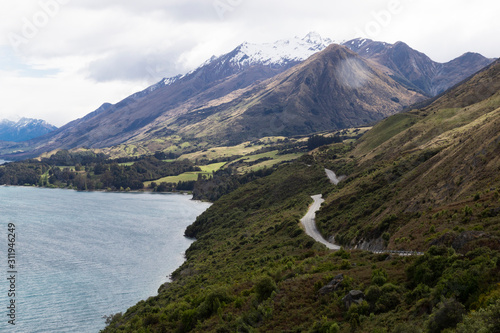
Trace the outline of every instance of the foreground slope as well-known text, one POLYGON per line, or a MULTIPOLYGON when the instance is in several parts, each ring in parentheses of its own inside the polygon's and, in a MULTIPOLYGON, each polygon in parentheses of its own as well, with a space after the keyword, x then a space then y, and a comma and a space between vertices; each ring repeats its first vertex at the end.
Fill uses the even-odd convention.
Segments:
POLYGON ((496 332, 500 331, 499 245, 500 189, 500 91, 500 62, 497 62, 426 108, 390 117, 373 128, 356 144, 346 143, 320 147, 315 152, 279 169, 269 176, 243 186, 218 200, 187 229, 186 235, 198 238, 186 253, 187 261, 173 275, 173 282, 159 288, 159 295, 137 304, 124 313, 113 316, 104 332, 387 332, 395 333, 445 332, 496 332), (299 227, 299 221, 312 201, 310 196, 322 193, 326 200, 316 218, 324 236, 335 236, 335 240, 349 247, 427 251, 423 256, 401 257, 355 250, 331 252, 307 236, 299 227), (349 176, 336 186, 327 182, 325 166, 349 176))

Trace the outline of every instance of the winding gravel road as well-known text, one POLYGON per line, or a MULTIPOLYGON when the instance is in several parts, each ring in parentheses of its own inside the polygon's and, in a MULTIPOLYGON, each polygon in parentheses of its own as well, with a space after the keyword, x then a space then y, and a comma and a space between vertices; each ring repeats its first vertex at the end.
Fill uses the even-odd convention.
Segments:
MULTIPOLYGON (((320 209, 321 205, 324 201, 322 198, 322 194, 311 196, 314 201, 306 214, 300 221, 304 227, 306 234, 313 238, 314 240, 323 244, 328 248, 332 250, 339 250, 340 246, 336 245, 325 240, 318 230, 315 222, 315 218, 316 212, 320 209)), ((424 254, 423 252, 411 251, 401 251, 383 250, 378 251, 370 251, 373 253, 383 253, 396 254, 400 256, 412 256, 416 255, 419 256, 424 254)), ((325 171, 330 181, 335 185, 336 185, 346 177, 342 176, 337 177, 335 173, 331 170, 325 169, 325 171)))
POLYGON ((337 177, 334 171, 330 170, 325 168, 325 171, 332 184, 336 185, 345 178, 345 176, 341 176, 337 177))
POLYGON ((315 219, 316 212, 319 210, 321 205, 324 201, 321 194, 312 196, 313 202, 305 216, 300 220, 305 229, 306 234, 313 238, 314 240, 323 244, 328 248, 334 250, 339 250, 340 247, 325 240, 318 230, 316 226, 315 219))

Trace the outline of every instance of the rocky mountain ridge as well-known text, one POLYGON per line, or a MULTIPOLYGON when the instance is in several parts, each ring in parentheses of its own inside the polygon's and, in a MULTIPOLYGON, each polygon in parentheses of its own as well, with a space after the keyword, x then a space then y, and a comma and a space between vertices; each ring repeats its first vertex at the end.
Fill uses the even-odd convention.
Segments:
POLYGON ((431 97, 438 95, 493 62, 496 59, 489 59, 477 53, 468 52, 446 63, 439 63, 432 60, 425 54, 415 50, 403 42, 397 42, 393 44, 365 39, 358 38, 343 43, 343 45, 349 48, 363 57, 372 60, 386 68, 386 73, 398 81, 406 85, 410 88, 421 92, 431 97))
POLYGON ((58 128, 43 120, 27 118, 22 118, 16 122, 5 119, 0 121, 0 141, 4 141, 17 142, 29 140, 44 135, 53 131, 58 128))

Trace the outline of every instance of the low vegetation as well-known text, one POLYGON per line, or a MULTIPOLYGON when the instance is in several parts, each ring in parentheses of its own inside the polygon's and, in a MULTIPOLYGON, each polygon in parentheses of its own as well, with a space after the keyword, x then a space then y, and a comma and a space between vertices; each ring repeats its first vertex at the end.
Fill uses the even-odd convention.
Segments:
POLYGON ((333 190, 334 186, 328 183, 322 166, 305 157, 293 164, 281 167, 273 174, 242 186, 218 200, 186 230, 186 235, 198 239, 186 253, 187 261, 172 275, 173 281, 160 287, 158 296, 140 302, 125 313, 114 315, 104 332, 438 332, 447 329, 465 332, 485 321, 492 327, 498 327, 498 323, 487 321, 498 309, 500 294, 498 283, 500 253, 487 247, 481 247, 461 255, 451 248, 444 246, 431 246, 423 256, 403 257, 386 254, 374 254, 360 250, 331 252, 305 235, 299 225, 299 220, 311 202, 310 195, 333 190), (345 297, 353 290, 359 290, 364 295, 360 303, 347 306, 345 297), (323 288, 342 273, 341 282, 334 288, 327 291, 323 288))
POLYGON ((209 144, 200 140, 190 141, 175 135, 142 143, 143 146, 129 144, 107 149, 93 150, 82 149, 53 151, 34 159, 11 163, 0 167, 0 184, 9 185, 34 186, 67 188, 87 191, 98 190, 116 191, 145 190, 159 192, 194 191, 196 199, 213 201, 235 189, 242 184, 269 174, 280 165, 298 159, 312 147, 311 143, 336 141, 358 137, 366 129, 352 129, 334 133, 294 138, 278 137, 268 137, 235 146, 206 148, 209 144), (153 148, 162 149, 152 152, 153 148))
MULTIPOLYGON (((476 85, 485 76, 500 82, 497 66, 483 72, 468 85, 460 86, 426 108, 389 118, 376 126, 356 143, 346 140, 319 147, 298 159, 248 183, 232 186, 186 230, 186 235, 197 239, 186 252, 186 262, 172 274, 172 282, 160 287, 158 296, 140 302, 125 313, 114 315, 103 332, 368 332, 382 333, 445 332, 499 332, 500 286, 500 176, 500 132, 500 100, 498 89, 486 94, 476 85), (300 227, 299 221, 312 201, 310 195, 322 193, 325 200, 317 216, 318 227, 326 238, 333 236, 344 248, 334 253, 308 237, 300 227), (420 250, 424 255, 402 256, 386 253, 374 253, 363 249, 420 250), (347 176, 337 187, 329 183, 324 172, 325 167, 347 176)), ((222 177, 210 190, 221 190, 235 179, 222 177)))

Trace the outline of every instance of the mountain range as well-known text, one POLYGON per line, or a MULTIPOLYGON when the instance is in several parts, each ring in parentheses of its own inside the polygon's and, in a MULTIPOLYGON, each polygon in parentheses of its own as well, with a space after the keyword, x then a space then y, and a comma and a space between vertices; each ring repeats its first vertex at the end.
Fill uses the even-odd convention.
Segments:
POLYGON ((0 141, 4 141, 17 142, 29 140, 44 135, 53 131, 58 128, 50 124, 43 120, 26 118, 22 118, 16 122, 4 119, 0 121, 0 141))
POLYGON ((266 136, 283 135, 289 136, 370 124, 401 111, 406 107, 450 87, 469 76, 492 61, 479 55, 465 55, 441 66, 403 43, 390 44, 365 40, 353 40, 340 45, 311 32, 306 37, 262 45, 244 43, 225 55, 213 57, 198 68, 186 74, 165 79, 113 105, 107 103, 85 117, 75 120, 43 137, 16 144, 0 146, 1 155, 11 158, 22 158, 61 148, 69 149, 78 147, 99 148, 114 146, 125 143, 140 145, 176 134, 187 140, 204 140, 213 145, 238 143, 266 136))
POLYGON ((367 59, 370 59, 383 66, 386 73, 399 82, 410 88, 432 97, 438 95, 491 63, 494 59, 489 59, 479 54, 468 52, 457 58, 445 63, 439 63, 432 60, 426 55, 411 48, 403 42, 399 42, 392 44, 364 39, 358 38, 342 44, 367 59))

